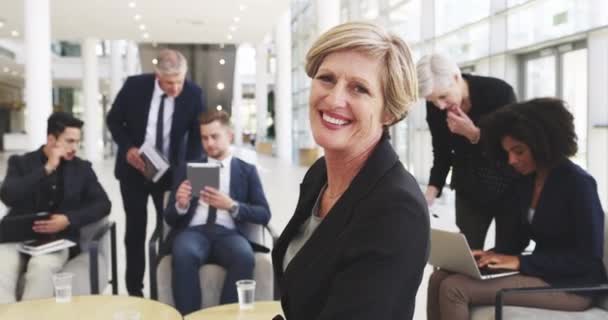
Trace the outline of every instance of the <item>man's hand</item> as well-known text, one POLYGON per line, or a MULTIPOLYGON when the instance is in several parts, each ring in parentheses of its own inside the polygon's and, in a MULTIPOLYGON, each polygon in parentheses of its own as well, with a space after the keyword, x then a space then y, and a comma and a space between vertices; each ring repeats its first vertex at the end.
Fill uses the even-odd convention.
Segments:
POLYGON ((447 112, 447 119, 446 119, 449 130, 453 133, 458 134, 465 137, 473 143, 476 143, 479 139, 480 130, 475 125, 466 113, 465 113, 459 108, 455 108, 447 112))
POLYGON ((182 209, 183 210, 187 209, 192 198, 192 188, 191 183, 187 180, 185 180, 185 181, 181 183, 176 192, 176 200, 178 208, 182 209))
POLYGON ((47 174, 49 174, 56 170, 59 165, 60 165, 61 161, 61 159, 65 156, 66 152, 65 148, 64 148, 60 145, 56 145, 55 147, 51 148, 49 153, 47 162, 44 167, 47 174))
POLYGON ((144 171, 145 164, 139 153, 139 152, 138 148, 132 147, 127 151, 126 157, 128 163, 139 171, 142 172, 144 171))
POLYGON ((230 209, 235 203, 235 201, 227 195, 214 188, 206 186, 200 193, 200 198, 206 203, 214 207, 219 209, 226 210, 230 209))
POLYGON ((490 251, 484 251, 476 250, 472 252, 477 259, 477 263, 480 268, 486 266, 492 269, 502 269, 519 270, 520 266, 520 261, 518 256, 506 255, 500 254, 490 251))
POLYGON ((438 188, 434 186, 430 185, 429 185, 426 190, 425 193, 425 197, 427 204, 429 207, 432 206, 439 192, 438 188))
POLYGON ((50 234, 54 234, 64 230, 69 226, 70 222, 65 214, 53 213, 48 220, 40 220, 34 221, 33 230, 37 233, 50 234))

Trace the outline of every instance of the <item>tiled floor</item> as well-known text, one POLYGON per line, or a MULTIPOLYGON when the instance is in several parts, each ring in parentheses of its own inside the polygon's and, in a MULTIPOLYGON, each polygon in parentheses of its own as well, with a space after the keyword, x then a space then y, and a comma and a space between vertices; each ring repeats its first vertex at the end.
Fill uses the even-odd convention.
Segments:
MULTIPOLYGON (((306 172, 306 168, 284 163, 275 158, 257 154, 249 149, 239 149, 234 152, 245 160, 251 162, 256 162, 265 191, 271 208, 272 216, 270 224, 275 230, 280 231, 285 227, 295 208, 299 191, 299 184, 306 172)), ((120 283, 119 290, 120 294, 127 294, 124 282, 124 247, 123 243, 124 227, 124 216, 118 183, 113 174, 114 161, 112 157, 98 163, 94 163, 94 168, 102 184, 108 193, 112 203, 111 219, 116 222, 118 234, 118 253, 119 279, 120 283)), ((431 227, 456 231, 453 212, 453 193, 449 191, 431 208, 431 212, 436 214, 438 218, 431 217, 431 227)), ((426 293, 427 282, 431 269, 428 265, 417 298, 415 319, 420 320, 425 319, 426 293)), ((155 219, 152 202, 150 200, 149 205, 150 222, 148 226, 148 237, 155 226, 155 219)), ((4 175, 9 154, 0 153, 0 174, 4 175)), ((144 294, 148 296, 148 276, 146 273, 144 294)), ((487 238, 492 239, 493 230, 487 238)))

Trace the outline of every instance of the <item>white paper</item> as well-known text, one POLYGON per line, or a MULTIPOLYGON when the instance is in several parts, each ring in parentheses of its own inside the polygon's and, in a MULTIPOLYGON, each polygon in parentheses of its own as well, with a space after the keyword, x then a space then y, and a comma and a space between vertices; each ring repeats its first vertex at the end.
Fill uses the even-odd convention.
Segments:
POLYGON ((38 248, 31 248, 27 246, 22 243, 17 244, 17 250, 23 253, 33 256, 37 256, 43 254, 49 253, 65 249, 76 245, 76 243, 72 241, 64 239, 62 239, 55 242, 51 245, 45 245, 41 248, 37 249, 38 248))

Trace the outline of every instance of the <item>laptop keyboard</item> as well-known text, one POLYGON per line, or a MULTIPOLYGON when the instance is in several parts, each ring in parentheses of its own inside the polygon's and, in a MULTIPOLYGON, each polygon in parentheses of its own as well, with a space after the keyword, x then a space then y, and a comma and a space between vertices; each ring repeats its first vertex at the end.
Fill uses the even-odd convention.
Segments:
POLYGON ((479 268, 479 270, 482 276, 498 274, 513 272, 514 272, 514 270, 508 269, 493 269, 486 266, 486 267, 479 268))

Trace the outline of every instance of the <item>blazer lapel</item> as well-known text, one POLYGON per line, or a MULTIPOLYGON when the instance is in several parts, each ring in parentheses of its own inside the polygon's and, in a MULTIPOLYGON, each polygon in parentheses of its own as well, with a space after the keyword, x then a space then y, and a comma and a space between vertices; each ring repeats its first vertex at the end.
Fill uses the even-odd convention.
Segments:
MULTIPOLYGON (((378 145, 361 170, 355 177, 346 191, 329 212, 323 221, 292 260, 285 271, 283 285, 287 286, 291 278, 291 274, 301 274, 304 270, 327 250, 331 248, 330 244, 344 232, 352 217, 355 208, 359 201, 364 198, 366 194, 373 190, 380 179, 398 161, 398 157, 388 142, 388 138, 385 134, 378 145)), ((284 242, 285 248, 281 248, 284 257, 284 251, 301 226, 312 213, 312 208, 320 190, 326 182, 327 178, 326 168, 323 162, 320 178, 309 185, 303 183, 301 193, 304 197, 304 201, 299 204, 294 217, 286 229, 284 242)), ((282 260, 277 263, 282 267, 282 260)))
POLYGON ((155 88, 156 80, 155 76, 150 77, 152 80, 150 84, 150 86, 148 90, 144 90, 146 95, 144 101, 145 105, 142 106, 143 108, 144 117, 143 118, 144 124, 143 129, 144 127, 144 138, 145 140, 146 129, 148 124, 149 114, 150 112, 153 95, 155 88))
MULTIPOLYGON (((311 214, 311 211, 319 191, 326 182, 326 172, 324 159, 321 159, 310 169, 310 176, 301 183, 298 201, 295 212, 277 241, 275 248, 273 252, 274 260, 273 265, 275 269, 275 274, 283 275, 283 260, 288 246, 292 239, 298 232, 301 226, 311 214)), ((293 261, 288 265, 292 266, 293 261)))
POLYGON ((245 181, 243 171, 236 158, 233 156, 231 160, 230 167, 230 184, 229 189, 230 197, 234 199, 245 199, 242 195, 243 186, 241 181, 245 181))

